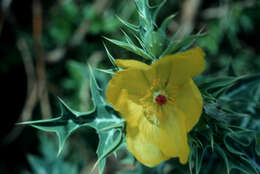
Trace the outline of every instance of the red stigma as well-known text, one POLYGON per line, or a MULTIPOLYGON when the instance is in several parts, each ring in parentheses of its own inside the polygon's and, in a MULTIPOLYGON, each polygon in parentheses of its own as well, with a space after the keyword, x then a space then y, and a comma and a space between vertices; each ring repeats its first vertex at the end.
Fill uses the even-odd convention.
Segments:
POLYGON ((167 101, 167 99, 164 95, 160 94, 158 95, 157 95, 155 100, 158 105, 162 105, 166 103, 167 101))

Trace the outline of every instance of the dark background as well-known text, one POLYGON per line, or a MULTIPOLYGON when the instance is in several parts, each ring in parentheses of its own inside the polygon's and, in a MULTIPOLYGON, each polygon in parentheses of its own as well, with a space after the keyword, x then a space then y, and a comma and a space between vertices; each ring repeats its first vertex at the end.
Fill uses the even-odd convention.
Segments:
MULTIPOLYGON (((87 62, 93 66, 106 68, 111 67, 107 58, 102 42, 104 42, 103 36, 120 39, 122 26, 117 19, 116 15, 131 22, 136 23, 137 17, 133 0, 55 0, 51 1, 41 0, 0 0, 0 64, 1 108, 0 145, 0 173, 7 174, 33 172, 33 165, 30 161, 28 155, 32 154, 42 160, 47 159, 48 153, 44 154, 40 146, 41 142, 39 137, 47 136, 55 145, 55 140, 51 134, 39 133, 35 128, 18 126, 14 124, 23 121, 49 118, 59 113, 56 96, 63 98, 72 108, 86 112, 89 108, 89 102, 88 81, 76 72, 72 61, 77 61, 83 65, 87 62)), ((260 72, 260 66, 260 3, 256 0, 213 0, 209 1, 203 0, 195 0, 175 1, 169 0, 161 12, 157 21, 159 25, 164 18, 178 11, 178 15, 168 26, 169 35, 173 34, 180 28, 184 28, 182 35, 198 32, 201 28, 205 27, 206 36, 197 42, 207 53, 207 68, 204 74, 212 74, 221 75, 231 62, 236 74, 240 75, 260 72)), ((94 130, 85 129, 71 135, 67 155, 60 160, 74 165, 80 173, 87 173, 96 160, 95 151, 98 140, 94 130)), ((139 58, 136 56, 105 42, 115 58, 139 58)), ((113 173, 110 169, 107 173, 113 173)), ((153 0, 154 4, 159 1, 153 0)))

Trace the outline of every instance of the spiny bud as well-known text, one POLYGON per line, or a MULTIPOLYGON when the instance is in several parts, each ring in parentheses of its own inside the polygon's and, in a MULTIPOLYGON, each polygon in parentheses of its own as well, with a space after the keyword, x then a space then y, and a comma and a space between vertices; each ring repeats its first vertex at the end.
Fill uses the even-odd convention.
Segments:
POLYGON ((145 47, 148 53, 153 56, 157 58, 162 54, 165 49, 166 45, 166 37, 164 33, 159 30, 157 31, 151 30, 153 31, 150 31, 146 32, 144 37, 145 47))

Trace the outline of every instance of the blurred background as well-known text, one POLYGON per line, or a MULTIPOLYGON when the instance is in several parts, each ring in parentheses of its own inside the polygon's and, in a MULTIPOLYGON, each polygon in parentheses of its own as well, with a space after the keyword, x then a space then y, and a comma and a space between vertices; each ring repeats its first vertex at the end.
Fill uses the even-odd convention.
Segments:
MULTIPOLYGON (((0 156, 0 174, 7 174, 89 174, 97 158, 95 152, 98 142, 98 138, 94 130, 86 128, 73 133, 60 157, 57 158, 57 142, 54 135, 41 132, 29 127, 16 126, 15 123, 29 120, 46 119, 59 114, 59 109, 57 105, 57 96, 61 97, 71 108, 80 111, 87 111, 90 107, 89 83, 83 72, 78 70, 88 63, 94 67, 105 68, 113 67, 109 62, 103 45, 104 41, 114 58, 138 58, 138 57, 105 41, 102 36, 119 39, 123 35, 120 29, 124 28, 115 16, 118 16, 137 25, 137 15, 134 0, 0 0, 0 75, 1 97, 0 156)), ((221 75, 231 63, 235 74, 240 75, 260 72, 260 25, 260 1, 254 0, 169 0, 160 12, 157 23, 160 24, 165 17, 177 12, 177 17, 168 25, 168 34, 172 35, 181 28, 180 37, 190 33, 196 33, 203 28, 207 35, 196 43, 206 51, 207 68, 204 74, 212 74, 221 75)), ((112 174, 131 167, 122 164, 119 159, 110 157, 105 173, 112 174)), ((105 89, 109 76, 101 72, 95 75, 102 88, 105 89)), ((151 4, 156 4, 161 0, 151 0, 151 4)))

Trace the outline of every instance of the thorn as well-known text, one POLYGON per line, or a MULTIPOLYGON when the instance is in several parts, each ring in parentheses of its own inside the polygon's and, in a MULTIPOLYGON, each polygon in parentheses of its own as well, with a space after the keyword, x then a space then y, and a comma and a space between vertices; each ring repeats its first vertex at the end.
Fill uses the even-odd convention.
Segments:
POLYGON ((90 173, 93 173, 96 168, 97 168, 99 161, 98 159, 92 168, 90 173))
POLYGON ((108 57, 110 61, 117 71, 119 71, 119 69, 115 63, 114 64, 115 60, 114 57, 111 55, 109 51, 104 42, 103 43, 104 47, 107 53, 108 57))
POLYGON ((94 83, 94 84, 99 91, 103 91, 102 90, 98 85, 96 80, 92 69, 90 64, 88 63, 89 74, 90 76, 90 81, 92 81, 93 79, 94 83))

